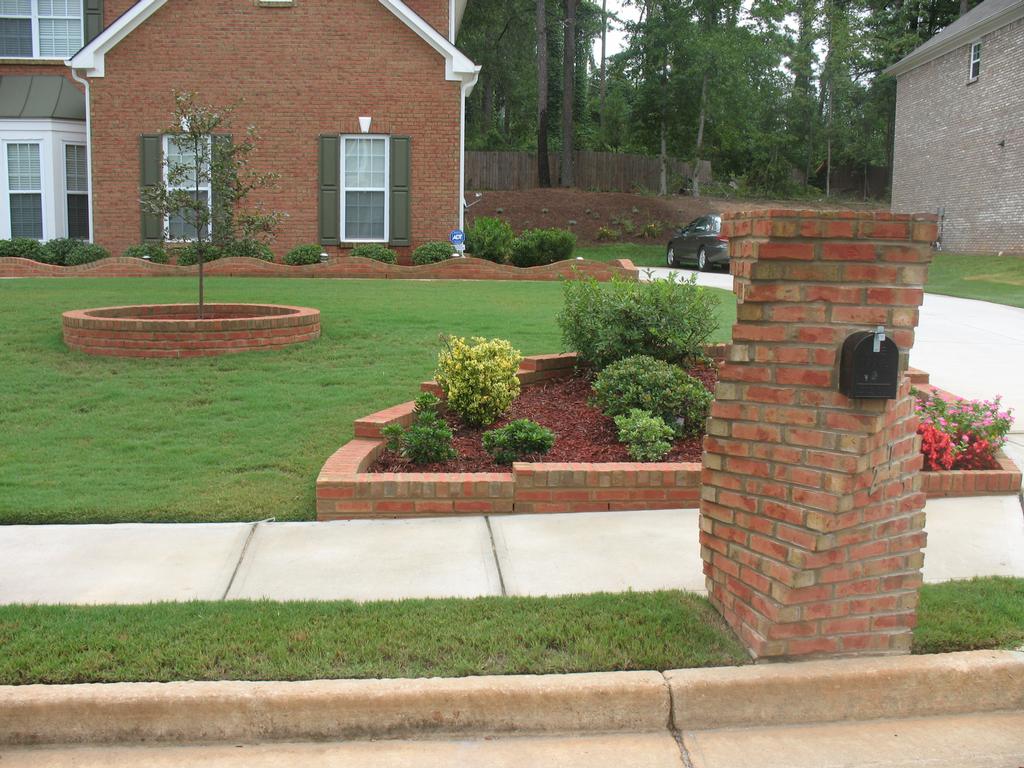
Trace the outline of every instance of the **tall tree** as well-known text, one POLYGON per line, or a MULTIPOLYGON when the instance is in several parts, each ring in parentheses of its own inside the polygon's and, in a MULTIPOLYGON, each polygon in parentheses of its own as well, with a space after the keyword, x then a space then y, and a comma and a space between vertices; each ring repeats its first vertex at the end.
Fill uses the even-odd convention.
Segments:
POLYGON ((575 185, 574 150, 574 116, 575 104, 574 93, 576 69, 575 65, 577 44, 576 35, 576 14, 578 0, 564 0, 565 10, 563 57, 562 117, 562 158, 560 183, 562 187, 571 187, 575 185))
POLYGON ((546 0, 536 0, 537 74, 537 113, 538 117, 537 134, 537 154, 539 187, 551 187, 551 182, 548 155, 548 108, 549 104, 548 73, 547 10, 546 0))

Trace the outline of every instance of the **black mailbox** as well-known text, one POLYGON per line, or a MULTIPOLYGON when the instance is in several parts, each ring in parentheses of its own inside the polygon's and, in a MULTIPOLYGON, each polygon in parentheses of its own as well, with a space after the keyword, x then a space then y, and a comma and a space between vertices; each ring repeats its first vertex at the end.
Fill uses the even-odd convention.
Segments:
POLYGON ((880 328, 875 332, 863 331, 852 334, 844 342, 841 353, 840 362, 839 389, 845 396, 852 398, 893 399, 897 397, 899 381, 899 351, 894 342, 885 335, 884 329, 880 328))

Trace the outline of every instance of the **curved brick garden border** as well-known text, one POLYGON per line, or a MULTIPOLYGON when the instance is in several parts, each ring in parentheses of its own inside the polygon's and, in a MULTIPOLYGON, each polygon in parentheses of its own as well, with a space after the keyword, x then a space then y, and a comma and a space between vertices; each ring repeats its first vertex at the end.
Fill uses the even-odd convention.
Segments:
POLYGON ((64 342, 71 348, 91 355, 124 357, 179 358, 220 355, 255 350, 276 349, 320 337, 320 311, 312 308, 274 305, 220 303, 205 305, 204 319, 196 319, 196 304, 171 304, 112 307, 70 311, 63 314, 64 342))
MULTIPOLYGON (((615 260, 608 263, 574 259, 543 266, 524 268, 497 264, 473 257, 451 259, 440 263, 417 266, 387 264, 359 257, 337 257, 320 264, 293 266, 245 257, 228 257, 210 262, 204 266, 206 276, 329 278, 418 279, 513 280, 556 280, 580 275, 591 276, 600 281, 610 280, 613 276, 636 280, 639 270, 628 260, 615 260)), ((176 277, 197 275, 199 267, 157 264, 129 257, 112 257, 87 264, 69 267, 57 266, 14 257, 1 257, 0 262, 0 277, 176 277)))
MULTIPOLYGON (((511 472, 485 473, 371 473, 367 471, 385 448, 380 430, 393 422, 409 426, 414 415, 412 401, 369 415, 355 422, 355 438, 332 455, 323 466, 316 481, 317 519, 321 521, 360 518, 384 518, 455 515, 606 511, 641 509, 683 509, 699 507, 702 465, 698 462, 658 463, 514 463, 511 472)), ((1013 493, 1021 487, 1021 471, 1001 453, 1002 470, 982 471, 922 472, 923 489, 929 497, 1013 493)), ((518 375, 523 385, 571 375, 577 361, 576 354, 531 356, 524 359, 518 375)), ((908 374, 915 387, 930 389, 927 373, 912 369, 908 374)), ((726 345, 708 347, 710 356, 723 359, 726 345)), ((436 382, 424 382, 422 390, 441 394, 436 382)))

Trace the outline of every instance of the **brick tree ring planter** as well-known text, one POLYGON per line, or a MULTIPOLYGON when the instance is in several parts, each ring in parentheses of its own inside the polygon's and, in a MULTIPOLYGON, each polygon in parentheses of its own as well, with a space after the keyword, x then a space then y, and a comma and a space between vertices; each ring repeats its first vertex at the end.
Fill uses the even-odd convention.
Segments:
POLYGON ((275 349, 316 339, 320 336, 320 313, 317 309, 279 305, 247 304, 206 304, 203 319, 198 319, 196 304, 162 304, 113 307, 69 311, 63 314, 64 341, 70 348, 92 355, 121 357, 180 358, 220 355, 255 350, 275 349))

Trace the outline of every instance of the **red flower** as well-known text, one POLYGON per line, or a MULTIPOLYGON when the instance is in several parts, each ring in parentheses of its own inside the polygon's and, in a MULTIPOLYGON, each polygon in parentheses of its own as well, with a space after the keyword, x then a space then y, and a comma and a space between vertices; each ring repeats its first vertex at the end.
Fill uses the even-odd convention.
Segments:
POLYGON ((940 431, 930 424, 921 424, 917 431, 922 437, 921 451, 924 456, 924 470, 931 471, 949 470, 953 467, 954 459, 954 452, 951 439, 948 434, 940 431))

